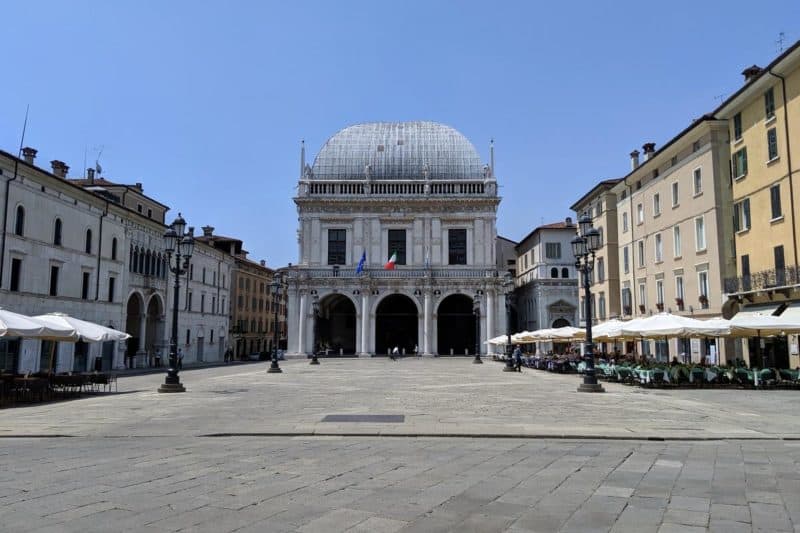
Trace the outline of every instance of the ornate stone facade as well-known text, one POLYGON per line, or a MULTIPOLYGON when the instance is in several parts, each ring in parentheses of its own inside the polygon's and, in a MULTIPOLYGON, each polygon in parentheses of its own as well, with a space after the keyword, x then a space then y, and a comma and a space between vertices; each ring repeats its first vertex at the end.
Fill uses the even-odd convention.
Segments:
POLYGON ((500 200, 491 165, 480 165, 480 158, 471 143, 454 129, 430 122, 363 124, 344 129, 327 141, 311 167, 305 164, 304 148, 297 196, 299 264, 288 268, 288 354, 307 357, 314 350, 331 355, 383 355, 394 349, 428 355, 474 354, 476 345, 485 350, 484 340, 505 331, 505 314, 495 255, 496 211, 500 200), (398 263, 392 270, 384 267, 394 253, 398 263))

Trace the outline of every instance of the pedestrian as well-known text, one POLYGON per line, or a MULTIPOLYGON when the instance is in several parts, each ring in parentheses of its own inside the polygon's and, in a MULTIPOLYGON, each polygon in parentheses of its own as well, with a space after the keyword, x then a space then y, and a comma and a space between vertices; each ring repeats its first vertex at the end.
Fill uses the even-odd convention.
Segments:
POLYGON ((420 355, 418 349, 418 345, 416 344, 415 343, 413 351, 415 356, 419 356, 420 355))
POLYGON ((391 360, 395 361, 399 352, 399 348, 400 347, 396 346, 391 350, 390 356, 391 360))
POLYGON ((177 367, 178 369, 182 369, 183 354, 182 349, 178 348, 177 359, 177 367))
POLYGON ((522 354, 521 350, 519 346, 517 346, 514 351, 513 353, 514 365, 514 369, 519 372, 521 372, 522 360, 522 354))

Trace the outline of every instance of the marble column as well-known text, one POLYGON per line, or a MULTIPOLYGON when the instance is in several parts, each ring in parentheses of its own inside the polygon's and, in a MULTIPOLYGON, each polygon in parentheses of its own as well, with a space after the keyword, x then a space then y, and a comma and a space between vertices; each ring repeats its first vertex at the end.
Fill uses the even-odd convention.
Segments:
MULTIPOLYGON (((485 312, 486 316, 486 323, 485 340, 492 339, 495 335, 494 323, 496 308, 494 291, 490 289, 486 291, 486 308, 485 312)), ((492 347, 488 344, 485 344, 487 352, 492 347)))
POLYGON ((429 356, 432 355, 431 350, 431 293, 429 289, 424 290, 423 328, 423 355, 429 356))
POLYGON ((370 327, 369 296, 369 290, 363 289, 361 296, 361 349, 359 355, 361 357, 366 357, 370 356, 369 345, 368 347, 370 327))
POLYGON ((307 295, 305 291, 301 291, 300 297, 298 329, 298 352, 301 356, 306 354, 306 323, 307 317, 306 315, 307 295))

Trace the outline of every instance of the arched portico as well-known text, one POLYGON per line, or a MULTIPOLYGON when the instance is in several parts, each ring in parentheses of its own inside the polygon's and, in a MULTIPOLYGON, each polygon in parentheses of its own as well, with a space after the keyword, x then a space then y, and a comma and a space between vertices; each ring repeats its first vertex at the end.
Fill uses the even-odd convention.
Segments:
POLYGON ((145 319, 146 319, 144 299, 142 295, 138 291, 134 291, 129 295, 126 307, 126 322, 125 331, 131 336, 127 341, 125 353, 125 366, 131 369, 134 365, 134 361, 137 353, 144 352, 146 327, 145 319))
POLYGON ((356 304, 348 297, 339 293, 333 293, 325 296, 319 300, 317 320, 312 347, 313 351, 325 353, 329 355, 355 355, 357 351, 357 317, 356 304))
POLYGON ((475 346, 475 317, 473 311, 473 300, 469 296, 456 293, 448 296, 441 300, 436 311, 437 319, 437 350, 439 355, 457 355, 474 354, 475 346))
POLYGON ((409 354, 413 352, 414 348, 418 348, 420 313, 418 303, 408 296, 401 293, 394 293, 386 296, 377 303, 375 310, 375 330, 374 340, 375 355, 385 355, 395 347, 409 354))

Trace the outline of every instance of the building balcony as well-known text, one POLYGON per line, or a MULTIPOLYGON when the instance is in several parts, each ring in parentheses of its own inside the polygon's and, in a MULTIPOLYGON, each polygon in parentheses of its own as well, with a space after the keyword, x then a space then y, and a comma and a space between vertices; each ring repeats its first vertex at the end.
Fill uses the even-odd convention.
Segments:
POLYGON ((166 279, 151 275, 147 275, 135 273, 130 273, 130 285, 134 287, 156 291, 156 290, 165 291, 167 287, 167 281, 166 279))
POLYGON ((330 267, 313 268, 295 267, 286 272, 290 280, 315 279, 331 279, 335 278, 346 279, 476 279, 499 278, 498 270, 491 268, 457 267, 422 268, 398 266, 395 270, 387 270, 380 268, 373 268, 365 269, 358 274, 355 267, 343 267, 334 266, 330 267))
POLYGON ((724 291, 729 294, 762 291, 767 291, 780 288, 796 286, 800 283, 800 269, 793 266, 782 269, 772 269, 755 272, 748 276, 743 276, 724 279, 724 291))

